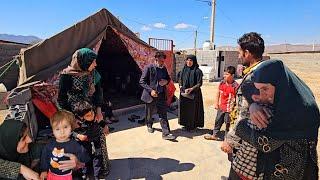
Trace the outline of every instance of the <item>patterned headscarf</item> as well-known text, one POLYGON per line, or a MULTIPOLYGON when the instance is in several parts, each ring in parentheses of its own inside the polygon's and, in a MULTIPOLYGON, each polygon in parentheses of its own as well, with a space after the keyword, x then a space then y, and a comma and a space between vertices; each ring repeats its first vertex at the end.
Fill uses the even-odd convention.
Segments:
POLYGON ((82 48, 78 50, 72 55, 72 59, 70 65, 61 73, 65 74, 78 75, 82 75, 90 73, 89 71, 88 73, 88 69, 94 60, 95 59, 97 58, 97 54, 92 50, 88 48, 82 48))

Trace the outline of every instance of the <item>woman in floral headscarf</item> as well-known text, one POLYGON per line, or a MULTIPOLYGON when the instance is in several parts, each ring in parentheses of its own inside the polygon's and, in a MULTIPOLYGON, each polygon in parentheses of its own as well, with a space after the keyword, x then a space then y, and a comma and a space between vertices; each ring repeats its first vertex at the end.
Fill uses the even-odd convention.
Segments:
MULTIPOLYGON (((65 69, 63 71, 60 78, 59 90, 58 101, 60 108, 68 110, 72 112, 73 107, 71 107, 77 103, 75 102, 85 101, 90 102, 95 109, 96 116, 95 117, 96 121, 99 122, 103 120, 103 116, 101 110, 101 106, 103 102, 103 92, 101 86, 101 77, 99 73, 95 70, 97 54, 89 48, 81 48, 73 53, 71 64, 65 69)), ((103 150, 104 166, 103 164, 105 175, 109 174, 109 162, 106 144, 105 136, 101 137, 102 152, 103 150)), ((104 132, 107 134, 108 130, 104 132)))

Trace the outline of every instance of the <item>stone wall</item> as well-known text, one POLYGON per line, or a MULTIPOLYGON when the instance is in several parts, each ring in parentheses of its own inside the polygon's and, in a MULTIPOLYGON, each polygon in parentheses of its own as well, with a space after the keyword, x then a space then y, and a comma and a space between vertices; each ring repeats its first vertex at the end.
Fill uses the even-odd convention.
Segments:
POLYGON ((184 62, 186 58, 187 55, 183 54, 180 55, 176 54, 175 53, 174 64, 174 69, 173 67, 174 71, 173 69, 174 72, 172 77, 171 78, 175 81, 173 82, 177 82, 177 74, 183 69, 185 62, 184 62))

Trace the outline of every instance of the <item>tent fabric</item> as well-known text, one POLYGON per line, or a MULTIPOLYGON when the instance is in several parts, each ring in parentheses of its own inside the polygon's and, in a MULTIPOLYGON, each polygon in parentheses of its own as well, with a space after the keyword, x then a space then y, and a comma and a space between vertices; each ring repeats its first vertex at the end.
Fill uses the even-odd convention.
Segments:
POLYGON ((21 50, 19 80, 19 85, 36 80, 42 80, 46 79, 64 68, 68 65, 75 50, 84 47, 92 48, 98 50, 99 45, 101 44, 101 40, 106 38, 106 31, 108 27, 110 27, 136 43, 146 47, 151 47, 140 39, 130 30, 108 11, 104 8, 95 14, 76 24, 56 35, 50 38, 44 40, 26 49, 21 50))
POLYGON ((4 84, 7 90, 11 90, 17 86, 18 76, 19 72, 19 68, 16 64, 16 62, 12 62, 16 55, 18 55, 21 49, 30 46, 27 44, 25 44, 13 42, 8 41, 0 40, 0 74, 2 75, 0 78, 0 83, 4 84), (6 72, 3 71, 7 70, 6 71, 6 72))
MULTIPOLYGON (((18 86, 25 86, 39 80, 50 82, 50 78, 51 78, 65 68, 70 63, 72 55, 77 49, 87 47, 92 49, 99 54, 99 50, 104 41, 112 40, 113 36, 118 36, 126 48, 126 49, 120 48, 120 50, 128 51, 141 70, 154 61, 154 55, 157 50, 156 48, 150 46, 140 39, 106 9, 103 9, 93 15, 50 38, 44 40, 26 49, 21 50, 19 60, 20 62, 19 79, 18 86)), ((49 117, 54 110, 54 108, 49 104, 53 101, 40 101, 41 98, 33 101, 42 109, 50 106, 51 111, 44 113, 49 117)), ((175 89, 172 83, 168 90, 170 99, 172 98, 175 89)), ((166 65, 169 66, 169 74, 172 74, 172 63, 166 62, 166 65)), ((114 48, 113 46, 124 46, 119 44, 112 44, 112 46, 107 48, 114 48)), ((168 57, 170 53, 166 53, 168 57)))

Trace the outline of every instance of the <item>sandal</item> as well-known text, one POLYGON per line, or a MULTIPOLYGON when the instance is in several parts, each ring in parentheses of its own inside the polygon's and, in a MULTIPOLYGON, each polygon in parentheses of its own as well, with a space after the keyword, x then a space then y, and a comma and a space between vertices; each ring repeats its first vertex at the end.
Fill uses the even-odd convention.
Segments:
POLYGON ((131 118, 136 119, 140 119, 140 116, 133 114, 132 113, 131 118))
POLYGON ((113 115, 110 119, 111 122, 116 122, 114 123, 119 122, 118 118, 117 120, 113 115))
POLYGON ((134 119, 130 117, 127 119, 131 122, 135 122, 135 119, 134 119))

